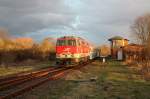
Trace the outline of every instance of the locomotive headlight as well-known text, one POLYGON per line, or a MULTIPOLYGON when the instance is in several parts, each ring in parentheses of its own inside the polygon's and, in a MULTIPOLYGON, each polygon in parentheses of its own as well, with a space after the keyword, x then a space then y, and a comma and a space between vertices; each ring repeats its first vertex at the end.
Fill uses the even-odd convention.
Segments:
POLYGON ((74 54, 75 59, 76 58, 80 58, 80 54, 74 54))

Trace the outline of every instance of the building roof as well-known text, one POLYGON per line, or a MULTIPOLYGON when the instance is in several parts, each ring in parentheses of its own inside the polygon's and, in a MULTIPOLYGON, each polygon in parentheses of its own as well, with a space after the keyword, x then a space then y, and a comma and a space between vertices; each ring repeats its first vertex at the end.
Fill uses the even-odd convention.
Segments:
POLYGON ((126 39, 120 36, 115 36, 113 37, 107 40, 110 40, 108 41, 117 40, 129 40, 127 39, 126 39))

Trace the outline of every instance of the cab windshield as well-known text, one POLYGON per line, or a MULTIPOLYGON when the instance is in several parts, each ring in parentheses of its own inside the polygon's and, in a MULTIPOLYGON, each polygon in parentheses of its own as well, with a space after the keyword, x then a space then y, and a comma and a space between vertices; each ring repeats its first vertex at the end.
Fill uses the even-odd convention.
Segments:
POLYGON ((76 46, 76 41, 74 40, 58 40, 57 42, 57 46, 76 46))

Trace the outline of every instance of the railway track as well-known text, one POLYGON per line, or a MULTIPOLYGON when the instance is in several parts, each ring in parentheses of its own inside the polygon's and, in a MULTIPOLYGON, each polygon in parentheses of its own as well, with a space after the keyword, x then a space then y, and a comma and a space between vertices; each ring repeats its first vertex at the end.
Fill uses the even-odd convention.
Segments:
POLYGON ((0 79, 0 99, 8 99, 13 98, 22 94, 25 92, 29 91, 38 86, 48 81, 58 79, 62 77, 68 72, 72 69, 78 69, 82 68, 82 67, 87 65, 89 63, 85 63, 72 67, 68 68, 62 67, 64 68, 50 68, 46 69, 33 72, 29 73, 22 74, 15 76, 4 78, 0 79))
POLYGON ((45 69, 33 71, 25 72, 23 72, 15 74, 5 77, 0 77, 0 84, 5 81, 13 80, 14 79, 21 78, 22 76, 22 78, 28 75, 31 76, 29 75, 35 74, 39 74, 37 73, 48 71, 54 69, 54 67, 50 67, 45 69))

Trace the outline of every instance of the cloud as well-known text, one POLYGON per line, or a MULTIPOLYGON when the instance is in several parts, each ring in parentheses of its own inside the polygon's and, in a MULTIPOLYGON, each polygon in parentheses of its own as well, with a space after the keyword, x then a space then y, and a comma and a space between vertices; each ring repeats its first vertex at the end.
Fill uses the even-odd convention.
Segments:
POLYGON ((58 37, 62 35, 75 35, 84 37, 94 42, 99 43, 104 43, 110 36, 117 35, 122 35, 126 37, 129 37, 130 28, 129 28, 135 19, 137 17, 145 13, 149 13, 150 11, 150 5, 149 7, 150 1, 148 0, 43 0, 0 0, 0 27, 2 27, 7 28, 12 35, 19 36, 30 36, 36 39, 41 39, 45 37, 50 36, 58 37))

